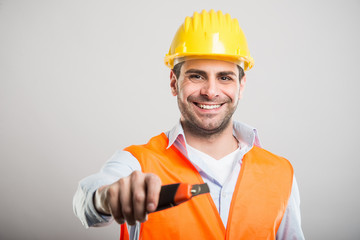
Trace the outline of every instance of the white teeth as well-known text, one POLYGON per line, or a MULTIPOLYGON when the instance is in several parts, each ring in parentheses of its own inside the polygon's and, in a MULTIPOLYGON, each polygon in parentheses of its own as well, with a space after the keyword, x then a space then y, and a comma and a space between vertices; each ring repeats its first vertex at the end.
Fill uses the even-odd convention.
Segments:
POLYGON ((212 109, 219 108, 221 105, 220 104, 216 105, 208 105, 198 104, 199 107, 203 109, 212 109))

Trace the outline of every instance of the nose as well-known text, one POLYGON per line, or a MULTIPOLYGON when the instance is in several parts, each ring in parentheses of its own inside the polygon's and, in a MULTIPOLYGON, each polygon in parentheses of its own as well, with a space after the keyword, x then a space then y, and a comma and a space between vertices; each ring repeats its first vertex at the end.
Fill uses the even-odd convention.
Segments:
POLYGON ((212 78, 210 79, 206 79, 208 80, 204 82, 202 87, 201 90, 200 94, 207 97, 210 100, 215 98, 219 96, 219 90, 218 85, 216 81, 217 80, 212 78))

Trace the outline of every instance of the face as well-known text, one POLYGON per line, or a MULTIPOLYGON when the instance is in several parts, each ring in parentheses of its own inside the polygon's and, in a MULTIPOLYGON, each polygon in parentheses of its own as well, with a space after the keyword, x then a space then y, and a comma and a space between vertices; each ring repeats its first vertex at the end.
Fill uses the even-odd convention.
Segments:
POLYGON ((196 60, 188 60, 182 65, 180 75, 178 80, 173 72, 170 74, 172 94, 177 97, 179 107, 181 114, 181 121, 185 130, 187 130, 194 134, 201 136, 207 136, 220 133, 228 127, 232 120, 232 116, 236 109, 238 102, 242 95, 246 80, 245 76, 240 82, 239 80, 239 71, 236 64, 219 60, 200 59, 196 60))

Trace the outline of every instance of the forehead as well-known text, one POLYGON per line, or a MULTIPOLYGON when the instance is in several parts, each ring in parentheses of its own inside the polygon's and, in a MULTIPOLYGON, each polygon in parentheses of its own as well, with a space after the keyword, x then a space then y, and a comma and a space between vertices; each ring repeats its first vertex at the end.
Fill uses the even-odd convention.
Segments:
POLYGON ((188 70, 191 69, 201 70, 209 74, 213 73, 224 72, 230 72, 228 71, 234 72, 237 76, 239 73, 238 68, 236 64, 231 62, 209 59, 191 59, 193 60, 189 60, 185 61, 181 69, 181 72, 184 73, 188 70))

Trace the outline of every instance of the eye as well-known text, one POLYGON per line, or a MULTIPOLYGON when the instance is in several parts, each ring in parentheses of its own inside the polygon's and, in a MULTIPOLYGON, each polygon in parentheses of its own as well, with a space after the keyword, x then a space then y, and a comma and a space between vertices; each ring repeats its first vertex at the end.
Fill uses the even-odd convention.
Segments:
POLYGON ((191 79, 198 80, 202 79, 202 76, 198 74, 192 74, 188 77, 191 79))
POLYGON ((231 81, 234 79, 232 77, 226 76, 222 76, 221 75, 220 80, 225 81, 231 81))

